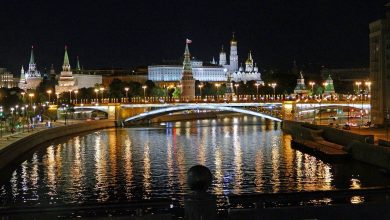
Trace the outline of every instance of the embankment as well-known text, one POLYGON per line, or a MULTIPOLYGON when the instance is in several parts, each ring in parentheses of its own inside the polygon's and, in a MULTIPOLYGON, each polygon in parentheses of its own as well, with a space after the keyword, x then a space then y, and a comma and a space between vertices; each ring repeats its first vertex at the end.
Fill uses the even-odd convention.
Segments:
POLYGON ((61 137, 84 132, 101 129, 114 127, 116 126, 115 121, 111 120, 102 120, 100 121, 93 121, 62 126, 55 127, 48 129, 37 131, 31 132, 30 135, 23 137, 12 142, 7 145, 2 147, 0 151, 0 171, 13 161, 27 152, 36 146, 45 142, 61 137))
POLYGON ((390 170, 390 147, 382 146, 378 145, 374 145, 374 135, 363 135, 330 127, 326 126, 322 126, 299 122, 289 121, 283 121, 283 131, 292 135, 293 139, 302 140, 312 140, 314 136, 312 135, 314 134, 318 135, 319 134, 327 141, 338 144, 344 146, 346 151, 353 157, 351 158, 389 170, 390 170))

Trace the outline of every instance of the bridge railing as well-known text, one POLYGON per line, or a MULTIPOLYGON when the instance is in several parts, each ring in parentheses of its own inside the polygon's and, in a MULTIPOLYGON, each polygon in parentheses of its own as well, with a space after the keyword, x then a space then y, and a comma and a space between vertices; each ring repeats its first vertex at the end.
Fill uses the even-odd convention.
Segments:
POLYGON ((99 104, 130 103, 134 104, 151 103, 214 103, 237 102, 246 102, 251 103, 256 102, 260 103, 265 102, 276 102, 291 101, 297 104, 323 104, 332 103, 355 104, 366 104, 370 102, 369 98, 365 99, 360 99, 338 98, 332 98, 307 97, 303 99, 298 97, 294 97, 283 95, 240 95, 232 97, 223 96, 222 94, 217 96, 197 96, 193 99, 182 98, 166 97, 145 97, 117 98, 89 99, 72 99, 70 103, 77 104, 99 104))

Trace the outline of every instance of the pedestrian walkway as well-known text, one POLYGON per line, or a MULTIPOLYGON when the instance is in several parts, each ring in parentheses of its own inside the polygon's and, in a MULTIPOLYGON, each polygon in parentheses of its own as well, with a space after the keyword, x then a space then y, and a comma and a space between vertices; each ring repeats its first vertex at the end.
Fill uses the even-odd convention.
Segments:
MULTIPOLYGON (((54 127, 65 126, 65 125, 64 121, 59 121, 55 122, 52 122, 52 126, 51 127, 47 127, 44 123, 37 124, 33 129, 29 128, 31 129, 24 128, 24 131, 21 129, 16 132, 12 133, 8 132, 4 135, 2 137, 0 140, 0 151, 1 151, 9 145, 21 139, 41 131, 43 130, 50 129, 54 127)), ((67 119, 67 125, 72 124, 85 122, 82 120, 74 120, 68 121, 67 119)))

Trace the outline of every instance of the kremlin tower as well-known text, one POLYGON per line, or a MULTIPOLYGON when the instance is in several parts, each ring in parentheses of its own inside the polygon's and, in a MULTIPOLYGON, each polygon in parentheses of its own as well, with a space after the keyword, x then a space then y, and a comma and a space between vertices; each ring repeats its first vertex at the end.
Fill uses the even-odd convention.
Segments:
POLYGON ((57 93, 62 94, 60 93, 72 91, 79 89, 75 85, 75 80, 72 73, 69 61, 69 59, 67 51, 67 47, 65 45, 65 51, 63 64, 62 68, 64 69, 61 72, 58 82, 58 84, 55 89, 57 93))
MULTIPOLYGON (((308 92, 308 90, 306 88, 305 81, 303 76, 302 71, 300 71, 299 76, 299 78, 297 80, 297 84, 294 90, 294 94, 302 96, 307 96, 308 92)), ((294 62, 295 64, 295 61, 294 62)))
POLYGON ((230 72, 234 72, 238 70, 238 61, 237 46, 237 42, 235 38, 234 31, 233 34, 232 39, 230 43, 231 43, 230 52, 230 61, 229 70, 230 72))
POLYGON ((29 63, 29 67, 27 71, 24 71, 23 65, 22 67, 20 81, 18 87, 24 90, 32 89, 36 89, 38 86, 42 81, 42 77, 39 71, 37 70, 34 56, 33 49, 33 45, 31 48, 30 60, 29 63))
POLYGON ((195 80, 192 73, 192 67, 191 63, 189 50, 188 45, 191 41, 187 39, 186 42, 183 64, 182 77, 180 81, 182 88, 181 97, 190 101, 195 99, 195 80))

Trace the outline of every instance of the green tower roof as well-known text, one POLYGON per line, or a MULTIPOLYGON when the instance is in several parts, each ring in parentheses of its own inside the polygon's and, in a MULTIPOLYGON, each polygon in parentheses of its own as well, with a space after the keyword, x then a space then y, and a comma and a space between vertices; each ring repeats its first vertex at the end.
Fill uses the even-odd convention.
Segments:
POLYGON ((63 63, 64 67, 66 65, 71 65, 69 63, 69 59, 67 51, 67 46, 65 46, 64 63, 63 61, 63 63))

